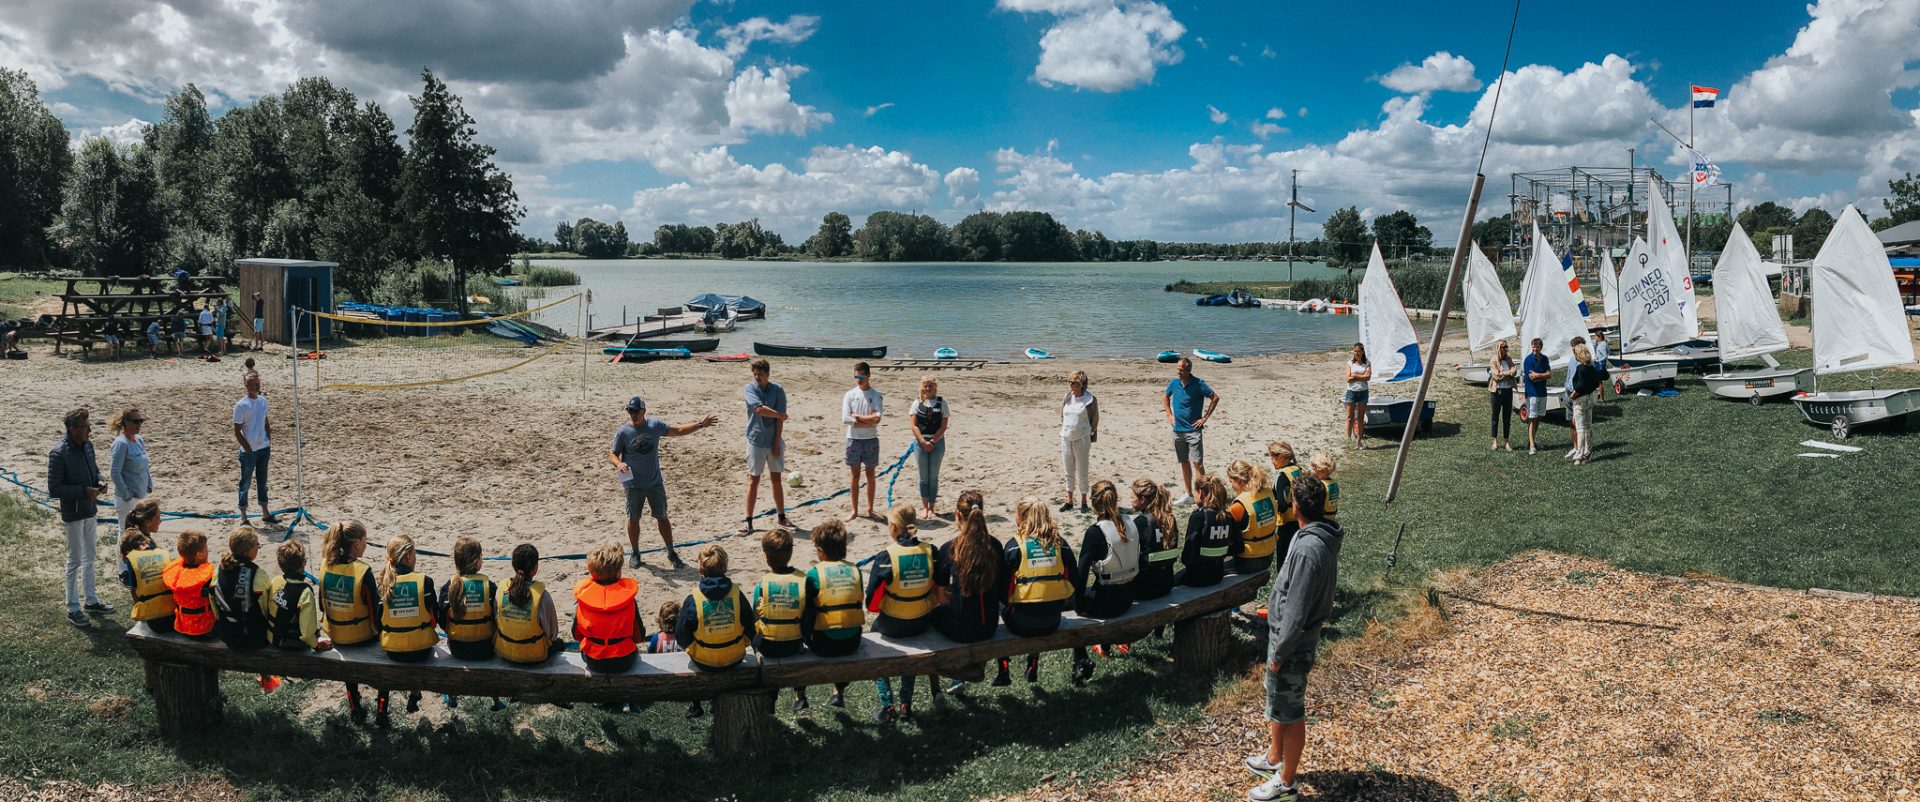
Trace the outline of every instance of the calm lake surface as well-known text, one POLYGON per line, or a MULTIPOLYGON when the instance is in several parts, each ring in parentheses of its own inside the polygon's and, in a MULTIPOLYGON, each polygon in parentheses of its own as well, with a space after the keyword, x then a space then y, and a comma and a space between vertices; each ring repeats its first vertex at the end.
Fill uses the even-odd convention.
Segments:
MULTIPOLYGON (((1288 266, 1282 262, 1028 263, 827 263, 700 260, 533 260, 577 272, 593 295, 592 326, 601 327, 631 320, 706 292, 751 296, 768 304, 767 319, 742 322, 734 332, 722 335, 718 353, 751 352, 755 341, 786 345, 889 346, 891 358, 930 358, 937 347, 953 347, 964 358, 1015 359, 1034 346, 1064 358, 1150 358, 1164 350, 1210 349, 1235 356, 1323 350, 1353 343, 1357 334, 1356 318, 1275 310, 1196 307, 1192 295, 1163 291, 1172 281, 1286 280, 1288 266)), ((570 332, 579 328, 570 304, 541 315, 541 321, 570 332)), ((1338 274, 1319 263, 1295 262, 1295 279, 1338 274)), ((548 297, 564 297, 571 289, 551 288, 548 297)))

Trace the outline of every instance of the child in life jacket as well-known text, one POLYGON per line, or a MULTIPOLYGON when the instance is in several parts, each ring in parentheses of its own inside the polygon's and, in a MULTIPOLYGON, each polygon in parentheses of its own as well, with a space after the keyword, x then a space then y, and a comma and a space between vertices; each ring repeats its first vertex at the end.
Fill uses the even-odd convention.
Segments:
POLYGON ((1313 454, 1309 461, 1309 470, 1314 477, 1322 482, 1326 489, 1325 509, 1323 519, 1329 522, 1337 522, 1337 515, 1340 492, 1339 484, 1332 476, 1335 470, 1335 463, 1332 455, 1324 451, 1313 454))
MULTIPOLYGON (((442 584, 439 590, 439 624, 446 632, 450 656, 457 660, 485 660, 494 656, 496 586, 491 579, 480 573, 483 554, 481 542, 469 536, 457 539, 452 553, 457 576, 442 584)), ((443 701, 450 707, 458 707, 458 697, 443 694, 443 701)), ((505 702, 494 696, 491 709, 498 711, 506 708, 505 702)))
MULTIPOLYGON (((1080 594, 1075 603, 1076 612, 1084 618, 1111 618, 1123 615, 1132 607, 1143 549, 1143 540, 1134 519, 1121 514, 1117 487, 1109 480, 1100 480, 1091 489, 1092 506, 1097 520, 1085 533, 1079 554, 1080 594)), ((1071 678, 1076 685, 1083 684, 1093 676, 1094 666, 1085 647, 1075 647, 1071 678)))
POLYGON ((1157 599, 1166 596, 1175 585, 1177 561, 1180 555, 1179 529, 1171 508, 1167 490, 1152 479, 1140 478, 1131 485, 1132 501, 1136 526, 1141 535, 1144 553, 1140 576, 1136 581, 1135 600, 1157 599))
MULTIPOLYGON (((331 642, 337 647, 367 646, 376 643, 378 636, 376 625, 380 615, 379 602, 370 566, 361 559, 367 547, 368 531, 363 523, 355 519, 345 519, 328 529, 323 540, 323 564, 318 589, 322 626, 331 642)), ((358 683, 345 682, 349 716, 357 724, 366 722, 358 683)))
POLYGON ((1265 469, 1244 460, 1235 460, 1228 468, 1227 477, 1235 496, 1228 508, 1232 573, 1240 574, 1265 573, 1269 568, 1277 545, 1280 520, 1277 503, 1273 495, 1265 469))
POLYGON ((542 663, 561 650, 564 644, 557 621, 557 609, 544 584, 535 580, 540 558, 537 546, 522 543, 515 548, 511 557, 513 576, 506 587, 499 590, 495 605, 494 650, 496 655, 507 662, 525 665, 542 663))
POLYGON ((596 673, 621 673, 631 669, 646 634, 637 601, 638 582, 622 576, 623 552, 619 545, 604 541, 589 552, 587 564, 589 575, 580 579, 573 588, 576 605, 573 632, 587 669, 596 673))
POLYGON ((728 578, 729 556, 719 544, 709 544, 701 550, 698 560, 700 579, 697 589, 683 600, 675 629, 675 638, 696 668, 711 670, 731 668, 743 660, 756 617, 752 606, 738 587, 728 578))
MULTIPOLYGON (((969 489, 959 495, 954 508, 957 534, 935 550, 936 605, 931 615, 933 629, 953 643, 974 643, 992 639, 998 632, 1001 612, 1005 604, 1006 583, 1002 576, 1002 557, 1005 545, 989 533, 983 495, 979 490, 969 489)), ((943 689, 947 695, 964 692, 966 681, 956 678, 943 689)), ((937 694, 932 697, 937 712, 945 707, 945 696, 937 694)))
MULTIPOLYGON (((782 528, 773 528, 763 535, 761 545, 769 570, 754 587, 752 600, 756 618, 753 644, 756 652, 764 658, 792 657, 801 651, 811 625, 806 607, 805 574, 791 567, 793 541, 791 533, 782 528)), ((793 709, 799 711, 807 707, 804 689, 796 688, 793 709)))
MULTIPOLYGON (((1002 554, 1002 575, 1008 578, 1007 606, 1002 620, 1009 632, 1022 637, 1044 636, 1058 630, 1062 612, 1078 591, 1080 579, 1073 567, 1076 563, 1073 551, 1060 535, 1049 505, 1034 496, 1021 498, 1015 505, 1016 530, 1002 554)), ((992 685, 1001 687, 1011 684, 1008 658, 1001 658, 992 685)), ((1026 659, 1026 681, 1037 684, 1040 653, 1031 653, 1026 659)))
POLYGON ((1204 475, 1195 480, 1195 491, 1199 502, 1189 516, 1181 557, 1182 569, 1175 579, 1180 585, 1192 587, 1212 587, 1223 579, 1232 544, 1230 519, 1226 513, 1230 499, 1224 484, 1218 476, 1204 475))
MULTIPOLYGON (((402 662, 418 662, 430 659, 439 639, 436 623, 442 616, 431 578, 415 570, 416 548, 413 539, 403 533, 389 539, 386 549, 387 563, 379 578, 377 594, 380 601, 379 632, 380 646, 389 659, 402 662)), ((383 688, 379 694, 376 707, 376 724, 383 725, 389 723, 388 694, 383 688)), ((422 694, 418 690, 407 691, 406 708, 408 713, 417 713, 422 694)))
POLYGON ((212 638, 215 618, 211 600, 214 568, 207 560, 208 552, 207 538, 203 532, 189 530, 180 534, 176 548, 177 558, 163 569, 162 579, 172 596, 175 607, 174 630, 180 634, 196 638, 212 638))
POLYGON ((144 622, 155 632, 172 632, 175 607, 173 597, 164 580, 164 572, 171 559, 156 543, 153 536, 158 530, 160 515, 159 501, 147 499, 134 505, 128 514, 119 545, 121 560, 120 580, 130 591, 133 602, 130 614, 134 621, 144 622))
MULTIPOLYGON (((815 563, 805 574, 807 617, 809 621, 807 649, 819 657, 843 657, 856 653, 862 641, 861 635, 865 620, 862 570, 846 559, 849 536, 841 519, 833 518, 813 528, 810 538, 815 550, 815 563)), ((844 708, 845 683, 837 683, 828 704, 844 708)), ((806 690, 802 687, 796 709, 806 709, 808 705, 806 690)))
MULTIPOLYGON (((679 653, 683 651, 675 637, 674 630, 677 626, 681 608, 681 603, 677 601, 662 602, 656 614, 656 631, 647 640, 645 653, 654 654, 679 653)), ((705 714, 701 702, 693 701, 685 714, 688 719, 697 719, 705 714)), ((636 713, 645 709, 640 706, 631 706, 636 713)))
MULTIPOLYGON (((266 644, 267 620, 263 612, 262 601, 270 586, 270 578, 255 563, 259 548, 257 532, 250 526, 240 525, 230 533, 227 552, 223 556, 216 574, 213 597, 216 609, 215 632, 229 648, 242 651, 263 648, 266 644)), ((263 693, 271 693, 280 686, 280 679, 271 675, 261 674, 259 683, 263 693)))
POLYGON ((1273 441, 1268 444, 1267 451, 1273 470, 1273 494, 1280 513, 1281 524, 1275 550, 1275 554, 1284 554, 1299 526, 1294 513, 1291 496, 1291 484, 1293 479, 1305 472, 1305 468, 1297 463, 1293 447, 1287 441, 1273 441))
POLYGON ((334 645, 321 629, 318 597, 306 574, 306 550, 299 541, 290 539, 277 547, 276 561, 282 575, 271 580, 268 591, 262 600, 262 609, 268 621, 268 642, 277 648, 298 651, 325 651, 334 645))
MULTIPOLYGON (((872 625, 874 631, 890 638, 905 638, 922 634, 931 627, 930 615, 934 607, 934 548, 917 538, 917 514, 913 505, 901 504, 892 508, 888 513, 889 545, 872 558, 867 590, 868 609, 879 614, 872 625)), ((875 719, 883 722, 912 716, 912 702, 917 676, 902 677, 901 703, 896 706, 891 682, 886 677, 875 681, 882 708, 876 713, 875 719)), ((942 694, 942 689, 935 683, 929 690, 936 695, 942 694)))

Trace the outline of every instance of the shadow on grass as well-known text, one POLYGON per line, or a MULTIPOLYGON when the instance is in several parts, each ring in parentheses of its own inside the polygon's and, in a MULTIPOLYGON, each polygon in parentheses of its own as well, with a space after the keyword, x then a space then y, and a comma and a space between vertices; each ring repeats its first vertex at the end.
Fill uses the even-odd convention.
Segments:
POLYGON ((1452 789, 1426 776, 1393 773, 1380 769, 1364 771, 1328 771, 1303 773, 1299 779, 1313 789, 1315 798, 1341 800, 1367 800, 1371 802, 1456 802, 1462 798, 1452 789))

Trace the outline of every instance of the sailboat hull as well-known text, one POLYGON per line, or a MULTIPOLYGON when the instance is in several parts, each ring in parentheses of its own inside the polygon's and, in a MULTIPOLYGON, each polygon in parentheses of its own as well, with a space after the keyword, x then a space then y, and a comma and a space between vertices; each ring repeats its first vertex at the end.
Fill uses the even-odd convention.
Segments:
POLYGON ((1652 384, 1666 384, 1676 378, 1680 369, 1677 363, 1665 361, 1658 361, 1642 364, 1623 364, 1618 360, 1610 360, 1613 364, 1609 368, 1617 392, 1622 392, 1626 389, 1652 384))
POLYGON ((1851 429, 1862 425, 1904 416, 1920 405, 1920 388, 1824 392, 1797 395, 1792 398, 1808 422, 1829 427, 1836 438, 1844 439, 1851 429))
POLYGON ((1670 349, 1661 349, 1636 352, 1615 357, 1614 362, 1628 367, 1670 364, 1680 370, 1691 371, 1702 371, 1719 364, 1719 350, 1711 344, 1705 345, 1688 344, 1670 349))
MULTIPOLYGON (((1404 427, 1412 414, 1414 399, 1409 397, 1387 396, 1369 397, 1364 419, 1364 428, 1371 429, 1398 427, 1404 427)), ((1420 429, 1423 433, 1431 429, 1436 409, 1436 401, 1428 400, 1424 403, 1420 420, 1420 429)))
POLYGON ((1813 388, 1813 368, 1795 369, 1769 369, 1711 374, 1702 377, 1708 389, 1716 396, 1736 400, 1747 400, 1758 403, 1755 399, 1775 398, 1789 395, 1813 388))
POLYGON ((1491 378, 1491 367, 1487 364, 1461 364, 1456 366, 1457 375, 1466 383, 1472 385, 1485 386, 1491 378))

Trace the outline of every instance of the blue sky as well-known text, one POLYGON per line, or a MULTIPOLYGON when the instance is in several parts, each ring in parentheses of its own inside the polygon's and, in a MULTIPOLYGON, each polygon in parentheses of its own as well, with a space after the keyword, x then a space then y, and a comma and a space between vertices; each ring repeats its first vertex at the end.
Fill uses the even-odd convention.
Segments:
MULTIPOLYGON (((278 91, 298 75, 324 74, 405 120, 418 66, 432 66, 458 90, 517 182, 530 213, 522 229, 545 237, 562 218, 620 218, 641 237, 662 222, 708 223, 758 217, 796 242, 829 210, 920 209, 952 221, 975 209, 1037 208, 1119 238, 1244 240, 1284 238, 1284 194, 1289 171, 1301 169, 1302 194, 1322 212, 1302 217, 1301 236, 1312 237, 1326 210, 1352 204, 1371 214, 1409 207, 1437 229, 1459 213, 1501 59, 1511 6, 1500 3, 1229 3, 1002 0, 933 3, 610 0, 559 7, 533 0, 499 0, 477 10, 454 0, 417 0, 403 13, 378 0, 342 0, 322 6, 232 0, 171 4, 143 0, 26 0, 0 23, 0 64, 28 70, 76 135, 134 136, 168 90, 190 81, 231 103, 278 91)), ((1646 120, 1655 116, 1684 133, 1689 83, 1725 89, 1722 107, 1701 112, 1700 148, 1719 161, 1740 205, 1769 200, 1834 209, 1853 201, 1873 216, 1887 178, 1920 168, 1920 0, 1823 0, 1811 7, 1795 3, 1693 3, 1685 17, 1660 4, 1524 6, 1487 173, 1502 197, 1510 171, 1624 163, 1629 146, 1673 176, 1683 171, 1682 154, 1646 120)))

